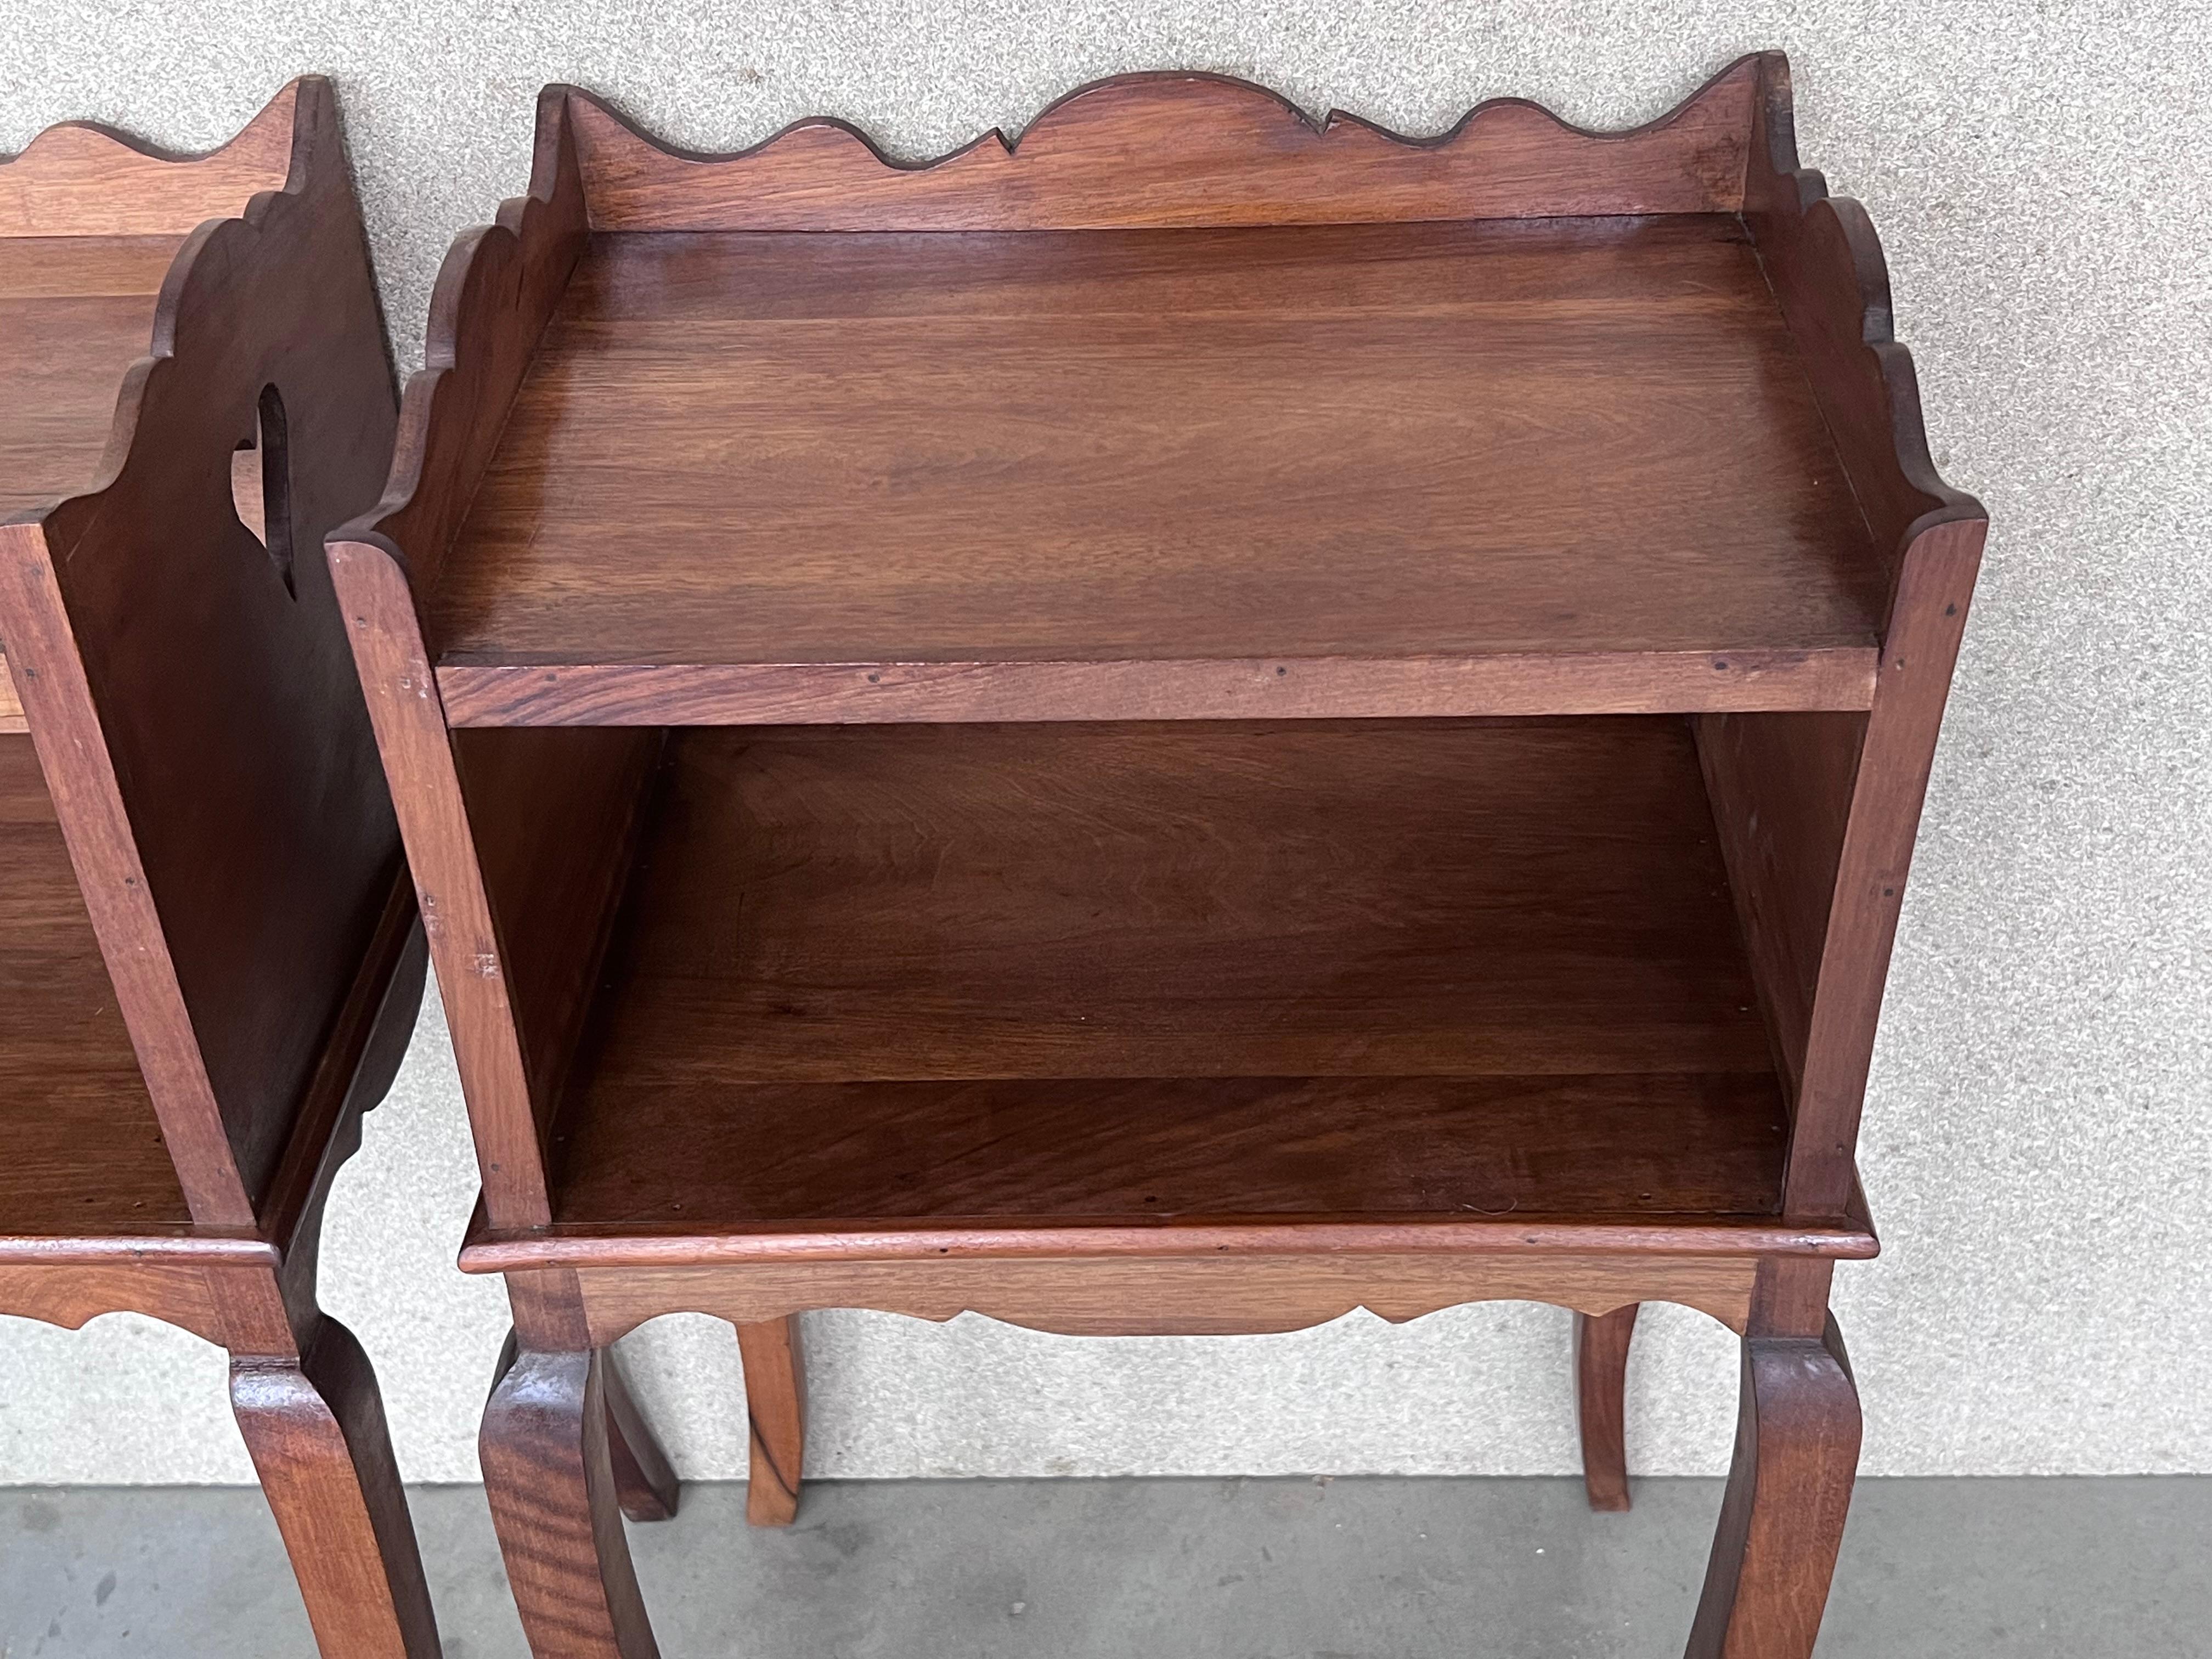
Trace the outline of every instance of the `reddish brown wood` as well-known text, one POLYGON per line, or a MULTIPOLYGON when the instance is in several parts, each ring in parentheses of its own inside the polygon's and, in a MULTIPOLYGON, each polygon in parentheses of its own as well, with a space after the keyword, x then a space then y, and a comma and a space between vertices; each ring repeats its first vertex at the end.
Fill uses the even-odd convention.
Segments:
POLYGON ((125 1236, 189 1228, 191 1218, 113 994, 29 737, 0 735, 0 1231, 30 1237, 125 1236))
POLYGON ((547 1219, 537 1108, 489 902, 410 583, 429 588, 489 455, 508 404, 583 243, 583 199, 562 120, 555 120, 537 160, 534 195, 504 204, 498 224, 465 235, 447 257, 434 293, 428 367, 409 382, 386 494, 372 515, 329 538, 328 560, 405 841, 465 1086, 488 1203, 502 1224, 527 1226, 547 1219))
POLYGON ((629 1392, 618 1363, 610 1352, 602 1362, 602 1388, 606 1410, 609 1454, 620 1505, 627 1519, 637 1522, 665 1521, 676 1516, 680 1500, 679 1483, 675 1472, 629 1392))
POLYGON ((1745 1340, 1739 1435, 1711 1564, 1688 1650, 1690 1659, 1811 1659, 1855 1481, 1861 1434, 1860 1407, 1840 1335, 1831 1317, 1823 1336, 1753 1337, 1745 1340))
POLYGON ((291 1557, 318 1643, 325 1655, 398 1659, 438 1653, 440 1642, 373 1370, 354 1336, 335 1320, 319 1316, 294 1358, 234 1357, 230 1370, 233 1407, 291 1557))
POLYGON ((1157 1251, 1146 1257, 1098 1255, 1073 1247, 1060 1255, 1018 1257, 944 1250, 925 1259, 708 1260, 632 1267, 593 1263, 574 1273, 587 1340, 605 1344, 667 1312, 703 1313, 744 1327, 820 1308, 867 1308, 941 1322, 968 1312, 1039 1330, 1070 1334, 1251 1334, 1304 1329, 1363 1308, 1396 1323, 1468 1303, 1492 1300, 1541 1301, 1598 1316, 1640 1300, 1666 1300, 1697 1309, 1735 1330, 1750 1329, 1761 1263, 1755 1256, 1659 1256, 1626 1250, 1478 1255, 1457 1252, 1336 1254, 1295 1247, 1273 1255, 1157 1251))
POLYGON ((1602 1511, 1626 1511, 1631 1507, 1625 1443, 1625 1382, 1638 1309, 1633 1304, 1599 1316, 1577 1313, 1575 1324, 1577 1415, 1587 1494, 1591 1509, 1602 1511))
POLYGON ((942 159, 916 165, 892 161, 851 125, 829 119, 804 120, 737 156, 697 156, 654 142, 588 93, 561 88, 580 152, 594 227, 640 229, 951 230, 1267 225, 1732 211, 1741 205, 1756 59, 1731 64, 1669 114, 1627 133, 1601 135, 1576 129, 1527 100, 1498 99, 1477 106, 1437 138, 1411 141, 1339 111, 1317 124, 1273 92, 1224 76, 1184 73, 1124 76, 1081 88, 1053 104, 1013 141, 995 130, 942 159))
POLYGON ((231 141, 204 156, 173 156, 125 134, 88 122, 68 122, 45 130, 15 157, 0 158, 0 238, 103 237, 186 234, 208 219, 235 216, 258 193, 283 191, 295 178, 295 137, 303 127, 302 107, 328 96, 326 82, 307 76, 289 84, 231 141))
POLYGON ((1886 261, 1870 219, 1855 200, 1829 196, 1822 174, 1800 166, 1796 147, 1789 64, 1782 53, 1759 55, 1759 86, 1742 213, 1822 409, 1893 586, 1914 536, 1938 524, 1985 520, 1980 502, 1942 481, 1929 456, 1911 353, 1896 340, 1886 261))
POLYGON ((292 85, 234 143, 210 158, 172 162, 88 128, 55 130, 0 169, 0 626, 24 734, 0 738, 0 1311, 74 1324, 120 1309, 170 1320, 231 1351, 234 1402, 325 1654, 434 1659, 438 1639, 372 1374, 356 1343, 315 1306, 315 1256, 328 1185, 392 1079, 415 1020, 424 957, 378 758, 323 566, 290 556, 373 499, 395 418, 380 319, 327 82, 292 85), (238 444, 252 441, 255 526, 240 518, 238 444))
MULTIPOLYGON (((149 350, 158 297, 189 226, 168 234, 129 237, 0 236, 0 338, 12 342, 0 359, 0 521, 31 514, 94 483, 101 472, 125 371, 149 350)), ((22 163, 0 164, 0 180, 22 163)))
POLYGON ((0 628, 125 1015, 198 1219, 249 1225, 398 872, 398 844, 368 724, 319 565, 303 570, 295 598, 232 511, 228 471, 236 439, 254 431, 264 387, 278 387, 292 434, 288 495, 296 532, 309 543, 372 494, 392 419, 380 317, 327 84, 305 82, 280 104, 295 107, 290 185, 253 199, 244 217, 210 222, 187 237, 160 295, 145 356, 123 377, 113 459, 77 494, 8 529, 0 628), (201 734, 215 731, 236 749, 230 787, 210 791, 201 734), (187 557, 177 553, 180 516, 210 526, 187 557))
MULTIPOLYGON (((386 492, 374 511, 331 539, 334 567, 350 543, 384 552, 424 592, 434 591, 443 559, 496 445, 507 409, 586 241, 584 202, 561 98, 550 92, 539 100, 539 135, 530 194, 502 204, 495 223, 465 233, 447 252, 433 289, 424 368, 410 377, 405 390, 386 492)), ((343 593, 345 572, 334 568, 343 593)))
POLYGON ((1070 1237, 1091 1230, 1220 1229, 1274 1218, 1309 1226, 1331 1216, 1412 1227, 1510 1218, 1514 1224, 1646 1222, 1655 1227, 1768 1216, 1778 1206, 1787 1121, 1771 1077, 1751 1074, 1690 1077, 1252 1078, 733 1085, 665 1075, 656 1088, 633 1075, 594 1097, 598 1109, 567 1139, 556 1212, 564 1227, 632 1235, 679 1225, 694 1233, 959 1232, 1045 1227, 1070 1237))
MULTIPOLYGON (((187 1330, 217 1346, 225 1340, 226 1322, 209 1283, 210 1273, 201 1263, 118 1253, 97 1256, 55 1255, 46 1259, 31 1259, 20 1239, 9 1239, 10 1248, 0 1260, 0 1311, 74 1329, 102 1315, 128 1310, 187 1330)), ((262 1270, 266 1275, 274 1263, 264 1263, 262 1270)), ((52 1249, 52 1241, 34 1241, 52 1249)))
POLYGON ((579 264, 425 611, 453 722, 664 723, 776 720, 1376 714, 1864 705, 1880 596, 1861 525, 1749 243, 1732 217, 970 236, 599 236, 579 264))
POLYGON ((1844 837, 1793 1134, 1784 1207, 1798 1214, 1838 1214, 1850 1199, 1856 1179, 1852 1158, 1890 957, 1933 756, 1986 532, 1986 521, 1972 518, 1942 520, 1917 532, 1906 551, 1882 654, 1882 668, 1844 837))
POLYGON ((916 1222, 684 1223, 556 1224, 542 1229, 473 1231, 462 1254, 465 1270, 510 1273, 539 1267, 821 1262, 859 1259, 884 1263, 922 1261, 949 1255, 998 1261, 1078 1255, 1103 1260, 1202 1254, 1217 1260, 1314 1250, 1354 1259, 1407 1252, 1463 1257, 1597 1252, 1648 1257, 1869 1259, 1878 1254, 1877 1240, 1863 1219, 1803 1224, 1757 1218, 1698 1217, 1656 1222, 1620 1216, 1386 1218, 1290 1213, 1278 1217, 1185 1218, 1164 1224, 1093 1218, 1060 1222, 1024 1216, 998 1220, 927 1218, 916 1222))
POLYGON ((1794 1099, 1802 1079, 1844 834, 1867 727, 1863 714, 1706 715, 1694 720, 1699 758, 1745 944, 1780 1072, 1794 1099))
POLYGON ((548 1126, 582 1030, 599 963, 631 862, 648 777, 661 746, 658 732, 608 731, 514 733, 498 741, 457 740, 453 746, 490 915, 496 927, 500 963, 538 1121, 548 1126))
POLYGON ((795 1520, 803 1473, 805 1427, 805 1373, 799 1328, 796 1316, 736 1325, 748 1401, 749 1449, 748 1522, 756 1526, 788 1526, 795 1520))
MULTIPOLYGON (((1688 733, 1679 720, 1122 726, 1025 725, 689 731, 673 737, 576 1097, 586 1117, 653 1111, 647 1092, 716 1091, 734 1084, 887 1079, 1767 1073, 1771 1069, 1688 733)), ((488 743, 599 734, 478 733, 488 743)))
POLYGON ((543 1352, 520 1348, 494 1386, 479 1437, 480 1460, 509 1582, 535 1659, 653 1659, 658 1653, 631 1566, 608 1448, 603 1353, 593 1352, 543 1352))
MULTIPOLYGON (((488 1466, 536 1640, 601 1653, 646 1640, 588 1401, 592 1351, 666 1311, 770 1328, 806 1309, 854 1305, 1085 1332, 1288 1330, 1364 1305, 1397 1319, 1486 1297, 1547 1299, 1584 1314, 1593 1475, 1619 1469, 1620 1364, 1635 1304, 1674 1299, 1747 1334, 1747 1441, 1697 1650, 1802 1652, 1832 1565, 1850 1389, 1818 1361, 1832 1259, 1874 1249, 1850 1158, 1891 930, 1980 537, 1980 508, 1935 478, 1870 232, 1795 162, 1783 61, 1738 64, 1667 122, 1604 140, 1504 105, 1424 148, 1203 76, 1141 77, 1085 91, 1008 144, 897 169, 836 123, 809 123, 741 157, 674 155, 571 88, 544 95, 532 195, 449 258, 385 500, 330 550, 446 986, 488 1190, 463 1265, 507 1273, 532 1371, 488 1417, 488 1466)), ((796 1492, 796 1409, 756 1496, 796 1492)))
POLYGON ((1098 720, 1328 718, 1352 707, 1376 714, 1437 716, 1620 714, 1664 703, 1687 712, 1856 706, 1872 695, 1872 653, 1851 650, 1650 653, 1565 655, 1494 653, 1478 657, 1191 659, 804 664, 444 665, 435 672, 447 717, 454 727, 497 726, 981 721, 1030 719, 1098 720))

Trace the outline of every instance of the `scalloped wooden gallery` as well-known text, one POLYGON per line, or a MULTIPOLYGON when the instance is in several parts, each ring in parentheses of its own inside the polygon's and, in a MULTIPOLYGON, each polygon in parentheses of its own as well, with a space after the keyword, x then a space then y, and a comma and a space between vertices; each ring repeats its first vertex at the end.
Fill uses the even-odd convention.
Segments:
POLYGON ((150 1314, 229 1350, 233 1408, 289 1549, 318 1644, 333 1659, 432 1659, 440 1647, 373 1371, 355 1338, 316 1306, 316 1246, 328 1186, 399 1065, 422 988, 426 952, 394 818, 325 563, 289 555, 375 500, 397 415, 380 318, 328 82, 294 82, 230 143, 206 156, 168 159, 97 127, 59 125, 0 165, 0 628, 9 696, 0 729, 0 1311, 75 1327, 112 1310, 150 1314))
POLYGON ((1480 1298, 1535 1298, 1577 1311, 1583 1444, 1594 1505, 1627 1503, 1620 1394, 1636 1306, 1659 1298, 1703 1310, 1743 1338, 1743 1435, 1691 1652, 1805 1659, 1817 1633, 1857 1452, 1858 1405, 1826 1300, 1833 1261, 1875 1250, 1854 1165, 1856 1120, 1905 866, 1984 533, 1982 510, 1935 477, 1865 217, 1796 163, 1786 64, 1773 53, 1735 63, 1660 121, 1599 136, 1505 100, 1422 143, 1204 75, 1111 80, 927 167, 892 166, 842 124, 813 120, 725 158, 675 153, 572 88, 543 95, 532 191, 448 257, 386 499, 327 549, 433 939, 485 1182, 463 1266, 507 1275, 517 1329, 481 1434, 487 1485, 527 1632, 541 1656, 654 1651, 616 1512, 658 1513, 652 1443, 606 1357, 617 1337, 662 1313, 705 1311, 737 1326, 752 1410, 754 1519, 791 1519, 805 1462, 797 1316, 842 1305, 1085 1334, 1285 1331, 1364 1306, 1395 1320, 1480 1298))

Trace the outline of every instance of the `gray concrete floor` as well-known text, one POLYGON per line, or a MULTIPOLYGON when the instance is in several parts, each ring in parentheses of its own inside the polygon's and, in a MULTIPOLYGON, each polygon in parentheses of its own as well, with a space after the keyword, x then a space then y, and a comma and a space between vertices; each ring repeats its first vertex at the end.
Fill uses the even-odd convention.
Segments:
MULTIPOLYGON (((1680 1651, 1720 1492, 1717 1481, 1643 1480, 1629 1516, 1591 1516, 1574 1480, 1340 1479, 823 1483, 809 1486, 799 1525, 783 1534, 744 1526, 742 1486, 689 1486, 677 1521, 630 1529, 641 1579, 668 1659, 1133 1659, 1657 1658, 1680 1651)), ((1861 1482, 1820 1652, 1822 1659, 2145 1659, 2212 1654, 2212 1478, 1869 1480, 1861 1482)), ((261 1659, 313 1652, 273 1522, 252 1489, 0 1490, 0 1658, 261 1659)), ((442 1486, 410 1494, 450 1659, 525 1659, 480 1489, 442 1486)))

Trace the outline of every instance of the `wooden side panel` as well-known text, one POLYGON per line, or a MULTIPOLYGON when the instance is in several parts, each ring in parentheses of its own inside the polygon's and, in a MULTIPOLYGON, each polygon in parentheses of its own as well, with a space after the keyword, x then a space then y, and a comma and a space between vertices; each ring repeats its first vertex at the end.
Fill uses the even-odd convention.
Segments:
POLYGON ((380 545, 332 539, 326 554, 398 816, 469 1109, 488 1210, 507 1227, 533 1228, 550 1220, 541 1142, 503 964, 453 755, 402 564, 380 545))
MULTIPOLYGON (((508 408, 585 242, 584 204, 562 99, 543 99, 532 195, 504 204, 497 223, 464 234, 449 252, 434 293, 425 368, 406 386, 385 494, 372 512, 328 536, 326 554, 400 822, 469 1103, 489 1210, 507 1226, 537 1226, 549 1218, 541 1146, 542 1116, 551 1105, 544 1035, 562 1021, 541 1017, 526 1050, 518 998, 542 1006, 544 999, 514 990, 487 884, 496 883, 512 906, 564 829, 558 796, 514 794, 497 757, 480 757, 474 799, 496 823, 507 802, 520 814, 489 838, 482 863, 433 673, 416 599, 430 592, 496 443, 508 408)), ((561 1008, 579 982, 574 962, 521 970, 542 984, 568 987, 551 1004, 561 1008)), ((520 766, 528 755, 517 750, 507 765, 520 766)), ((612 745, 627 753, 634 736, 612 745)))
MULTIPOLYGON (((49 772, 81 768, 104 745, 115 796, 96 816, 83 787, 56 788, 87 890, 113 888, 101 933, 112 962, 168 960, 183 1007, 141 1002, 131 1017, 141 1052, 195 1057, 149 1069, 155 1091, 197 1114, 211 1090, 234 1168, 185 1174, 200 1220, 238 1223, 235 1204, 202 1214, 208 1183, 239 1183, 249 1205, 264 1191, 386 907, 400 861, 398 838, 328 576, 319 561, 292 556, 374 498, 394 427, 394 403, 379 307, 327 82, 301 82, 290 183, 237 218, 202 226, 178 256, 155 313, 151 356, 130 371, 116 421, 120 467, 96 494, 67 500, 45 519, 51 574, 82 671, 82 694, 64 696, 61 637, 6 636, 18 672, 52 671, 57 682, 33 699, 32 723, 49 772), (252 458, 267 522, 261 536, 240 521, 233 494, 234 459, 252 458)), ((180 1160, 205 1153, 171 1138, 180 1160)))
POLYGON ((1845 825, 1856 780, 1867 718, 1850 713, 1706 714, 1693 720, 1700 760, 1740 925, 1779 1071, 1793 1103, 1800 1085, 1845 825))
POLYGON ((372 512, 332 535, 381 548, 398 561, 417 595, 428 594, 499 440, 512 401, 586 243, 584 202, 562 100, 550 95, 541 99, 531 194, 503 203, 495 224, 464 233, 447 252, 433 293, 423 369, 411 377, 405 390, 385 493, 372 512))
POLYGON ((1285 224, 1735 211, 1741 205, 1757 63, 1747 58, 1729 66, 1668 115, 1631 132, 1602 135, 1576 129, 1528 100, 1504 99, 1480 105, 1439 138, 1412 141, 1340 112, 1315 124, 1286 100, 1250 83, 1196 73, 1135 74, 1085 86, 1048 107, 1013 142, 994 131, 945 158, 918 166, 893 162, 853 126, 822 118, 799 122, 754 149, 726 157, 694 155, 657 143, 586 93, 568 91, 595 228, 846 230, 1049 229, 1285 224))
POLYGON ((1856 1181, 1853 1153, 1893 940, 1946 701, 1978 568, 1987 523, 1978 518, 1935 520, 1915 537, 1905 554, 1842 846, 1800 1086, 1784 1194, 1784 1212, 1794 1215, 1841 1215, 1853 1196, 1856 1181))
POLYGON ((112 236, 181 234, 208 220, 240 215, 256 193, 284 189, 292 170, 295 129, 305 105, 329 98, 329 83, 317 76, 294 80, 232 140, 214 152, 199 157, 170 158, 124 135, 91 123, 67 122, 41 131, 18 155, 0 160, 0 237, 112 236))
POLYGON ((81 891, 190 1212, 202 1224, 243 1227, 253 1222, 253 1208, 190 1018, 177 968, 167 948, 159 915, 57 580, 46 530, 39 525, 0 526, 0 632, 14 653, 13 671, 25 690, 33 740, 66 839, 81 891))
POLYGON ((1698 722, 1701 756, 1775 1042, 1797 1096, 1784 1212, 1799 1217, 1842 1215, 1854 1192, 1853 1151, 1887 972, 1922 803, 1987 526, 1981 504, 1942 481, 1929 453, 1911 354, 1895 340, 1887 267, 1870 221, 1856 202, 1829 197, 1822 176, 1797 164, 1787 60, 1764 53, 1743 212, 1870 532, 1889 599, 1874 697, 1869 714, 1706 716, 1698 722))
POLYGON ((596 988, 599 968, 624 887, 663 734, 654 728, 614 728, 457 732, 453 746, 484 886, 509 987, 509 1001, 540 1133, 548 1130, 596 988))
POLYGON ((1943 482, 1929 458, 1911 353, 1893 337, 1893 318, 1886 261, 1871 222, 1858 202, 1829 196, 1822 175, 1797 163, 1788 63, 1782 54, 1770 52, 1758 58, 1759 84, 1742 209, 1771 285, 1786 319, 1893 588, 1908 544, 1923 520, 1980 520, 1986 516, 1978 502, 1943 482))

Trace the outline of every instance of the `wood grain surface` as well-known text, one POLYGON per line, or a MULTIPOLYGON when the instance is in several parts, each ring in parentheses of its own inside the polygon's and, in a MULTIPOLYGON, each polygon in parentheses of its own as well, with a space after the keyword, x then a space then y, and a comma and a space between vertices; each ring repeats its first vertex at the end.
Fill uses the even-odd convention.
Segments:
POLYGON ((1590 1221, 1771 1214, 1778 1208, 1787 1116, 1771 1075, 1485 1078, 1238 1078, 636 1087, 608 1099, 562 1144, 556 1220, 608 1229, 678 1224, 708 1231, 808 1223, 814 1231, 864 1230, 880 1221, 963 1230, 1020 1224, 1127 1226, 1263 1217, 1327 1218, 1507 1216, 1590 1221))
POLYGON ((627 912, 613 947, 582 1096, 738 1083, 967 1079, 1755 1073, 1771 1067, 1687 730, 1679 720, 1626 718, 1591 721, 802 728, 684 732, 672 737, 627 912))
POLYGON ((27 1264, 0 1256, 0 1313, 75 1329, 101 1316, 119 1311, 137 1312, 190 1332, 211 1343, 222 1344, 228 1334, 225 1320, 202 1267, 177 1262, 147 1263, 118 1259, 62 1264, 49 1261, 27 1264))
POLYGON ((442 681, 466 721, 609 719, 707 720, 770 720, 831 679, 840 718, 895 718, 905 696, 1019 696, 1063 719, 1131 711, 1122 662, 1165 665, 1198 684, 1153 688, 1152 709, 1194 689, 1205 714, 1242 690, 1256 713, 1479 712, 1556 657, 1576 659, 1546 690, 1574 708, 1863 707, 1880 599, 1876 564, 1749 244, 1733 219, 1697 218, 1085 234, 596 237, 546 335, 458 542, 425 599, 442 681), (646 681, 688 702, 638 706, 638 665, 720 667, 699 686, 646 681), (1412 664, 1378 683, 1372 664, 1412 664))
POLYGON ((439 1659, 441 1643, 374 1370, 355 1336, 335 1320, 318 1316, 303 1335, 296 1357, 235 1356, 229 1381, 233 1410, 292 1561, 319 1649, 328 1659, 439 1659))
POLYGON ((525 1346, 513 1352, 495 1382, 480 1431, 479 1450, 492 1516, 527 1641, 536 1659, 657 1659, 657 1650, 627 1547, 610 1454, 603 1378, 611 1358, 597 1352, 546 1352, 525 1346))
POLYGON ((1688 1659, 1812 1659, 1854 1484, 1862 1433, 1859 1402, 1839 1333, 1831 1317, 1823 1337, 1752 1337, 1745 1342, 1738 1437, 1711 1562, 1688 1648, 1688 1659))
POLYGON ((1395 1322, 1477 1300, 1534 1300, 1601 1315, 1635 1301, 1671 1301, 1697 1309, 1740 1331, 1747 1325, 1757 1262, 1752 1258, 1602 1255, 1338 1255, 1304 1252, 1255 1256, 1176 1255, 1131 1259, 1104 1257, 730 1262, 703 1265, 583 1268, 577 1274, 593 1341, 609 1343, 644 1321, 666 1312, 699 1311, 744 1326, 819 1307, 875 1309, 942 1322, 968 1310, 1032 1328, 1076 1334, 1253 1334, 1306 1328, 1363 1307, 1395 1322))
POLYGON ((1573 127, 1528 100, 1500 99, 1480 105, 1437 137, 1411 141, 1339 111, 1316 123, 1277 94, 1226 76, 1183 72, 1127 75, 1084 86, 1052 104, 1013 141, 995 130, 945 157, 922 164, 893 161, 850 125, 823 118, 799 122, 738 155, 699 156, 653 141, 590 94, 564 88, 595 227, 641 229, 964 230, 1321 223, 1735 210, 1741 205, 1757 64, 1748 58, 1729 66, 1671 112, 1632 131, 1600 135, 1573 127))
POLYGON ((1575 1318, 1575 1357, 1577 1422, 1588 1502, 1592 1510, 1623 1512, 1632 1508, 1626 1452, 1626 1372, 1639 1307, 1634 1303, 1598 1316, 1579 1312, 1575 1318))
POLYGON ((25 734, 0 735, 0 1233, 50 1237, 130 1234, 188 1224, 191 1219, 125 1025, 31 741, 25 734))
POLYGON ((107 456, 126 370, 150 350, 158 297, 184 235, 125 237, 0 237, 0 520, 20 518, 101 483, 103 472, 122 459, 107 456))
POLYGON ((301 100, 325 83, 300 79, 286 86, 234 139, 204 156, 173 156, 118 131, 88 122, 68 122, 46 129, 14 157, 0 158, 0 238, 167 236, 179 239, 207 220, 240 216, 255 194, 283 189, 290 177, 301 100))
POLYGON ((805 1379, 799 1322, 795 1316, 736 1326, 746 1389, 749 1437, 747 1519, 754 1526, 789 1526, 796 1519, 803 1473, 805 1433, 805 1379))
POLYGON ((374 500, 395 416, 380 319, 327 81, 295 82, 234 143, 203 161, 170 161, 86 127, 53 131, 0 170, 0 626, 24 732, 0 738, 0 1310, 70 1324, 125 1309, 175 1322, 231 1351, 233 1407, 287 1546, 320 1650, 363 1659, 436 1659, 440 1644, 372 1370, 357 1342, 315 1307, 316 1246, 328 1183, 391 1080, 420 999, 422 955, 377 755, 321 561, 297 568, 288 550, 374 500), (249 440, 256 497, 244 522, 234 486, 249 440))

